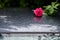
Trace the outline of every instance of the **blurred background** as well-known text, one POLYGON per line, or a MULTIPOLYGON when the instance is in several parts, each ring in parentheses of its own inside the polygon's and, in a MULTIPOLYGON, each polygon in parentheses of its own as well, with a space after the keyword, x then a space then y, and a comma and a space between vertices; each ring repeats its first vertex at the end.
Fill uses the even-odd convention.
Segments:
POLYGON ((4 8, 15 7, 26 8, 26 7, 30 8, 34 9, 32 8, 40 7, 50 4, 51 4, 51 2, 57 1, 55 0, 0 0, 0 8, 4 8))

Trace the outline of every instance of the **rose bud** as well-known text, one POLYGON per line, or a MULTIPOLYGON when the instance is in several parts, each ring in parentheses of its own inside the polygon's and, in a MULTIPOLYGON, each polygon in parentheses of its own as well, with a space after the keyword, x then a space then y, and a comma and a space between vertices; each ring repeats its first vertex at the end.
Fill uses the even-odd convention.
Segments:
POLYGON ((34 11, 33 9, 35 16, 39 17, 43 16, 44 11, 43 10, 42 8, 36 8, 34 11))

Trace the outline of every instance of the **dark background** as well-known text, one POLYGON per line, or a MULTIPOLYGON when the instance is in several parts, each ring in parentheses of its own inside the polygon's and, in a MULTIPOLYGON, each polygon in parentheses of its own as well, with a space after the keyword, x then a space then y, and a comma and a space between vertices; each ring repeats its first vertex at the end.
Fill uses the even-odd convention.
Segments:
MULTIPOLYGON (((0 8, 4 8, 11 7, 16 7, 27 8, 25 7, 33 8, 45 6, 49 4, 51 4, 51 2, 55 2, 57 0, 0 0, 0 8)), ((58 0, 58 2, 59 2, 59 1, 58 0)))

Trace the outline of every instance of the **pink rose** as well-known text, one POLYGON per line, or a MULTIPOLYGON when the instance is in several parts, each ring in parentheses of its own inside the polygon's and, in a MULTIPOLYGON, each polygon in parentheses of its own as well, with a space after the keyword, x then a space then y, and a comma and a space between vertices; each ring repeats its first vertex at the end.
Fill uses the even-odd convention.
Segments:
POLYGON ((44 11, 43 10, 42 8, 37 8, 34 10, 34 14, 37 16, 42 16, 44 11))

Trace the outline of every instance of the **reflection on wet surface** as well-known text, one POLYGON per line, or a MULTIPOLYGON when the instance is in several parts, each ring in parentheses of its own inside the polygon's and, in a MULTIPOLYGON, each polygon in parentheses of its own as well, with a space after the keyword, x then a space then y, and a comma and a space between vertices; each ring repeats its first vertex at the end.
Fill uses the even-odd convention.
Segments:
POLYGON ((32 11, 28 9, 2 9, 4 10, 0 10, 0 32, 60 32, 60 21, 59 23, 60 20, 58 16, 57 18, 55 17, 44 16, 42 17, 36 17, 34 16, 32 11))
POLYGON ((43 18, 41 17, 34 17, 33 20, 34 18, 34 22, 42 22, 43 20, 43 18))

